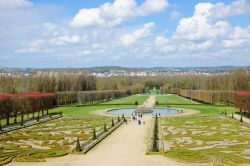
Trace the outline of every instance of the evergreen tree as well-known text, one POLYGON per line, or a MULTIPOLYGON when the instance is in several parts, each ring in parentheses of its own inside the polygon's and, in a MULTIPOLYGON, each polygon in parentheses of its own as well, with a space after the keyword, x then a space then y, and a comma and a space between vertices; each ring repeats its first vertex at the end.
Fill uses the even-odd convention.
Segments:
POLYGON ((241 115, 240 122, 243 122, 243 113, 241 111, 241 115))
POLYGON ((2 131, 1 118, 0 120, 0 131, 2 131))
POLYGON ((94 127, 93 133, 92 140, 96 140, 97 138, 95 129, 94 127))
POLYGON ((234 118, 234 114, 232 112, 232 118, 234 118))
POLYGON ((40 112, 38 110, 37 121, 38 123, 40 119, 40 112))
POLYGON ((227 116, 227 111, 225 109, 225 116, 227 116))
POLYGON ((82 150, 80 145, 79 136, 77 139, 76 146, 76 150, 77 152, 81 152, 82 150))
POLYGON ((111 124, 113 128, 114 126, 114 121, 112 117, 112 123, 111 124))
POLYGON ((24 124, 24 115, 22 113, 21 118, 21 126, 25 125, 24 124))
POLYGON ((120 118, 118 114, 117 122, 120 122, 120 118))
POLYGON ((108 131, 106 125, 106 123, 104 123, 104 130, 102 131, 107 132, 108 131))

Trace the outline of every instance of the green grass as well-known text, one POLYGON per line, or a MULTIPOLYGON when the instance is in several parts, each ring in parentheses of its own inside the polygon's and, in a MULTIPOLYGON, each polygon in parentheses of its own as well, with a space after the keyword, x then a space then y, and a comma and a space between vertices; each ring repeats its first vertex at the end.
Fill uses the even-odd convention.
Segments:
POLYGON ((158 101, 160 105, 161 104, 169 105, 172 104, 179 104, 177 105, 182 104, 200 104, 198 103, 190 100, 176 95, 168 94, 170 95, 156 96, 156 101, 158 101))
POLYGON ((55 108, 50 110, 50 112, 62 112, 64 116, 73 115, 88 116, 92 114, 90 113, 96 110, 108 109, 121 108, 132 108, 136 106, 132 105, 110 105, 102 104, 99 104, 95 105, 90 105, 72 106, 63 106, 55 108))
POLYGON ((150 89, 149 92, 151 94, 160 94, 161 92, 161 90, 159 89, 150 89))
POLYGON ((192 109, 197 110, 201 113, 199 114, 217 114, 222 111, 224 111, 226 110, 228 114, 230 114, 234 112, 238 112, 239 110, 236 108, 232 106, 225 105, 219 104, 216 105, 204 104, 193 101, 190 100, 176 95, 167 95, 163 96, 157 96, 157 98, 156 98, 160 105, 155 106, 160 108, 163 107, 169 107, 181 109, 192 109))
POLYGON ((125 105, 134 105, 137 100, 139 105, 146 101, 149 97, 150 96, 133 95, 131 96, 130 96, 122 98, 108 102, 102 104, 115 104, 120 105, 118 104, 125 105))

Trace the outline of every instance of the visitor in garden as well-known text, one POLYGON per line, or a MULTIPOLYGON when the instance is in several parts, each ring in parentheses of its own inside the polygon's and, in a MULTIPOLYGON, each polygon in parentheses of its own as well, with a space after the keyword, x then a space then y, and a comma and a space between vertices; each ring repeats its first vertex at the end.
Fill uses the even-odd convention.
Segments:
POLYGON ((141 120, 139 118, 138 123, 140 126, 141 124, 141 120))

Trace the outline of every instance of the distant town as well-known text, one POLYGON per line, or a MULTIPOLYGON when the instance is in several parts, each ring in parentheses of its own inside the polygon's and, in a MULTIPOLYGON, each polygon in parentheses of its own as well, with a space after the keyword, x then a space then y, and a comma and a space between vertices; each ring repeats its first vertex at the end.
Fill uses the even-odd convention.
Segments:
POLYGON ((80 68, 24 68, 0 68, 0 75, 11 76, 17 75, 28 76, 32 74, 37 74, 39 75, 40 73, 47 72, 51 74, 62 73, 73 73, 77 74, 86 73, 89 75, 100 77, 124 76, 157 76, 180 75, 225 75, 230 74, 232 70, 240 68, 247 68, 245 67, 222 66, 214 67, 164 67, 142 68, 133 68, 117 67, 115 66, 111 67, 107 67, 102 67, 80 68))

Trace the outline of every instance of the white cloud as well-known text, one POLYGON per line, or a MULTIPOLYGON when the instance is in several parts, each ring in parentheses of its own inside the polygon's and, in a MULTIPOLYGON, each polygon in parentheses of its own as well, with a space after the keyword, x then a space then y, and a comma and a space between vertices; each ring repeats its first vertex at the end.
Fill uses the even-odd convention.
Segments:
POLYGON ((58 36, 60 37, 50 39, 48 42, 53 45, 65 45, 72 44, 76 44, 80 42, 80 36, 76 35, 68 36, 70 35, 66 35, 62 36, 58 36))
POLYGON ((32 53, 36 52, 45 53, 52 53, 54 49, 51 49, 51 47, 53 48, 56 46, 65 46, 74 44, 78 44, 81 40, 80 36, 76 35, 64 35, 62 36, 55 37, 53 38, 45 39, 41 39, 35 40, 25 45, 21 48, 14 51, 16 53, 32 53))
POLYGON ((250 26, 248 26, 248 27, 244 29, 245 28, 236 27, 234 28, 232 33, 229 36, 229 37, 222 41, 222 46, 225 48, 232 48, 239 47, 243 48, 241 47, 246 47, 250 46, 250 26))
POLYGON ((138 7, 137 12, 137 14, 142 16, 145 15, 149 15, 149 14, 158 12, 163 10, 167 8, 169 4, 168 5, 168 1, 164 0, 146 0, 142 5, 138 7))
POLYGON ((232 4, 228 5, 226 5, 223 3, 217 3, 212 7, 210 12, 212 17, 221 18, 228 17, 236 15, 242 15, 240 14, 250 13, 250 4, 245 0, 235 0, 232 4))
POLYGON ((33 3, 27 0, 0 0, 0 11, 1 9, 4 10, 11 10, 21 8, 27 8, 33 6, 33 3))
POLYGON ((52 23, 46 22, 48 23, 44 23, 43 25, 46 31, 50 31, 48 32, 54 31, 58 28, 57 25, 56 25, 52 23))
POLYGON ((226 5, 222 3, 218 3, 214 4, 210 3, 200 3, 195 6, 195 9, 194 14, 192 17, 184 18, 179 21, 179 24, 176 30, 176 34, 175 34, 177 38, 182 38, 188 40, 205 40, 210 38, 221 37, 226 35, 231 31, 231 27, 229 23, 225 21, 219 20, 223 18, 241 14, 245 14, 250 12, 250 4, 248 3, 244 0, 237 0, 232 3, 233 4, 226 5))
POLYGON ((151 30, 155 25, 153 22, 152 22, 145 24, 142 28, 138 29, 137 29, 131 33, 125 34, 124 35, 120 37, 120 43, 125 46, 128 46, 134 44, 140 39, 145 37, 149 34, 151 30))
POLYGON ((135 0, 116 0, 112 3, 106 3, 102 5, 98 8, 91 8, 89 9, 85 8, 80 10, 75 16, 71 22, 70 25, 74 27, 85 27, 92 26, 109 27, 113 27, 119 25, 125 20, 139 16, 145 16, 154 13, 159 12, 167 8, 168 4, 167 0, 146 0, 139 6, 138 7, 135 0))
POLYGON ((173 11, 171 14, 170 19, 171 20, 173 21, 179 19, 181 17, 181 13, 177 11, 173 11))

